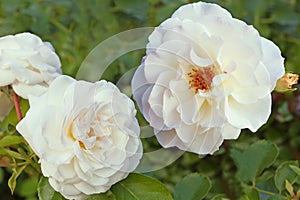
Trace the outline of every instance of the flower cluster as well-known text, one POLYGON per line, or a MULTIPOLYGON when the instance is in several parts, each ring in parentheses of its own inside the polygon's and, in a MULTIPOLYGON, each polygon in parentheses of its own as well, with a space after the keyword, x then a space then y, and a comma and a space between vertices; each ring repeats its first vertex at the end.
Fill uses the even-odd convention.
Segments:
POLYGON ((129 173, 135 170, 142 155, 142 147, 139 135, 140 131, 138 123, 135 117, 136 112, 133 102, 125 95, 120 92, 116 86, 103 80, 95 83, 91 83, 83 81, 77 81, 61 74, 61 66, 59 58, 50 43, 44 42, 37 36, 30 33, 23 33, 13 36, 0 37, 0 121, 10 112, 13 105, 13 93, 29 100, 30 108, 23 119, 16 126, 19 133, 24 137, 39 159, 43 175, 49 178, 50 185, 68 199, 85 199, 87 195, 106 192, 115 183, 127 177, 129 173))

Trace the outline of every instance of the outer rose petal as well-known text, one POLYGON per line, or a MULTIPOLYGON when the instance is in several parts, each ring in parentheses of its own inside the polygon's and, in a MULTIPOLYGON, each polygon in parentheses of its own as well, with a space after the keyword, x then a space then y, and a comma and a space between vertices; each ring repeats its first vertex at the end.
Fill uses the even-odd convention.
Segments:
POLYGON ((278 79, 283 76, 285 72, 284 67, 284 59, 281 55, 281 52, 279 48, 271 41, 262 37, 261 38, 262 47, 263 53, 263 62, 265 66, 268 66, 267 69, 270 75, 271 83, 271 90, 274 89, 275 86, 278 79))
POLYGON ((37 84, 29 85, 19 82, 12 85, 15 92, 20 96, 25 99, 27 99, 29 94, 33 95, 38 96, 44 93, 47 89, 47 86, 49 85, 43 85, 37 84))
POLYGON ((227 140, 232 139, 237 139, 241 131, 241 129, 235 127, 228 123, 226 123, 222 128, 222 134, 223 138, 227 140))
POLYGON ((0 68, 0 87, 1 87, 12 84, 14 82, 15 78, 14 72, 13 74, 11 71, 3 69, 0 68))
POLYGON ((172 18, 178 18, 182 20, 187 19, 194 20, 192 21, 197 21, 203 17, 210 17, 208 16, 214 17, 227 18, 231 18, 231 14, 229 12, 218 5, 216 4, 206 3, 200 2, 198 3, 188 4, 183 6, 178 9, 173 13, 172 18))
POLYGON ((211 154, 213 154, 219 147, 223 141, 223 138, 221 134, 220 136, 220 131, 216 129, 200 130, 196 128, 198 127, 194 127, 193 131, 190 133, 193 133, 193 139, 188 142, 183 142, 178 136, 180 130, 177 131, 173 129, 174 130, 166 131, 162 131, 156 134, 156 136, 159 142, 162 146, 166 148, 175 146, 182 150, 194 152, 200 155, 211 154))
POLYGON ((181 149, 187 150, 185 144, 181 141, 177 135, 175 128, 170 130, 162 131, 158 131, 156 134, 157 139, 161 145, 165 148, 173 147, 175 146, 181 149))
POLYGON ((212 154, 219 149, 219 147, 222 143, 223 142, 223 138, 221 134, 220 135, 220 130, 217 128, 211 128, 213 129, 209 129, 203 133, 197 135, 190 146, 188 147, 188 151, 191 151, 196 153, 200 155, 211 154, 212 154))
MULTIPOLYGON (((133 77, 131 82, 132 90, 134 91, 134 95, 136 90, 137 91, 140 88, 146 86, 147 86, 148 88, 149 84, 145 83, 145 78, 146 80, 144 73, 144 65, 143 63, 136 69, 135 74, 139 74, 138 75, 133 77)), ((141 97, 139 96, 136 98, 140 99, 141 97)))
POLYGON ((240 129, 244 128, 248 128, 253 132, 257 131, 259 127, 266 123, 271 112, 271 96, 269 93, 267 96, 263 98, 258 100, 257 102, 250 104, 243 104, 239 103, 234 99, 232 97, 228 97, 228 99, 225 104, 225 113, 227 117, 229 123, 236 127, 240 129))

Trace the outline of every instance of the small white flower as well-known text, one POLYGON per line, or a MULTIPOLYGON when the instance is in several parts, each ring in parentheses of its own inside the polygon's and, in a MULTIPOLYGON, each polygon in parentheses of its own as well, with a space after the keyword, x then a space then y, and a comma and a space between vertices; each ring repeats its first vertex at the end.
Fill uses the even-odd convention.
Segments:
POLYGON ((105 192, 115 183, 123 179, 136 168, 142 155, 142 146, 139 137, 139 126, 135 116, 136 112, 133 102, 124 94, 120 93, 117 87, 112 84, 105 81, 100 81, 95 83, 91 83, 83 81, 77 81, 69 77, 62 75, 54 80, 50 85, 48 91, 39 97, 33 96, 29 96, 30 107, 24 119, 19 122, 17 129, 20 133, 27 141, 37 155, 39 156, 43 175, 49 178, 50 185, 68 199, 85 199, 87 195, 105 192))
POLYGON ((20 33, 20 34, 4 36, 0 38, 0 87, 11 85, 14 91, 20 96, 27 99, 29 94, 35 95, 39 95, 46 91, 50 82, 55 78, 61 74, 61 63, 52 46, 49 42, 44 42, 36 35, 29 33, 20 33))
POLYGON ((278 47, 272 42, 260 36, 256 29, 237 19, 233 18, 229 12, 215 4, 200 2, 181 6, 172 16, 157 27, 149 37, 146 54, 135 74, 132 81, 133 96, 144 116, 154 128, 158 140, 163 147, 177 146, 181 149, 201 154, 211 154, 215 152, 225 139, 235 139, 239 136, 241 129, 247 128, 254 132, 266 122, 271 112, 271 92, 274 88, 277 80, 284 74, 284 60, 278 47))

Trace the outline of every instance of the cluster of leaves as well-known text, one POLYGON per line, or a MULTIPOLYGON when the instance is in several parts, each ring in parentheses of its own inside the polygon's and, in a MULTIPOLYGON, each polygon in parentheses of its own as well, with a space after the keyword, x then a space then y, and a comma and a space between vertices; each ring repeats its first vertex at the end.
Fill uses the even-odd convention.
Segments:
MULTIPOLYGON (((89 199, 173 199, 178 200, 223 199, 299 199, 300 177, 299 161, 300 157, 300 140, 298 136, 300 128, 300 92, 286 95, 274 94, 273 113, 268 123, 255 134, 245 129, 237 141, 224 142, 222 147, 215 155, 202 158, 194 154, 185 152, 182 157, 166 168, 142 175, 134 174, 113 186, 110 191, 105 194, 91 196, 89 199)), ((87 1, 57 0, 0 0, 0 35, 14 34, 20 32, 29 31, 52 43, 61 59, 64 73, 75 77, 81 63, 91 50, 101 41, 119 32, 139 27, 151 27, 156 26, 171 15, 173 11, 182 5, 194 1, 182 0, 91 0, 87 1)), ((288 71, 292 71, 299 74, 300 54, 300 2, 296 0, 210 0, 229 10, 233 16, 245 21, 258 29, 261 35, 274 41, 281 49, 286 60, 286 67, 288 71)), ((52 190, 45 178, 41 178, 36 156, 15 130, 17 119, 14 109, 7 118, 0 125, 0 196, 4 199, 10 199, 11 193, 10 189, 14 191, 15 199, 33 200, 38 198, 43 199, 63 199, 60 195, 52 190)), ((116 60, 105 72, 103 78, 116 83, 118 78, 130 69, 139 65, 144 50, 140 50, 125 55, 116 60)), ((155 138, 143 140, 144 151, 147 152, 159 147, 155 138)), ((22 110, 24 115, 28 107, 27 101, 22 101, 22 110)), ((139 113, 140 125, 147 124, 139 113)))
MULTIPOLYGON (((217 169, 215 165, 211 173, 220 173, 217 177, 209 178, 209 173, 191 173, 179 180, 173 189, 173 196, 169 191, 165 185, 157 180, 148 176, 140 174, 132 174, 124 180, 116 184, 107 193, 91 195, 87 200, 135 200, 139 199, 186 200, 192 200, 209 199, 218 200, 237 199, 238 197, 243 200, 254 199, 283 200, 289 199, 296 200, 300 198, 300 170, 298 161, 286 161, 275 164, 279 154, 279 148, 273 143, 265 140, 261 140, 254 143, 243 150, 236 146, 231 148, 227 159, 231 159, 231 163, 222 158, 221 164, 221 168, 217 169), (233 171, 232 167, 236 168, 233 171)), ((64 198, 58 193, 53 190, 46 178, 41 177, 38 183, 35 181, 27 181, 22 184, 37 188, 38 198, 45 200, 63 200, 64 198)), ((21 141, 21 137, 15 136, 7 136, 0 144, 1 148, 5 144, 14 144, 21 141), (18 137, 17 141, 12 137, 18 137)), ((18 169, 16 175, 26 168, 26 164, 12 170, 18 169)), ((37 189, 32 188, 31 192, 23 191, 25 195, 33 195, 37 189)), ((226 157, 222 152, 219 156, 226 157)), ((22 159, 19 156, 15 159, 22 159)), ((33 178, 37 180, 38 176, 33 178)))

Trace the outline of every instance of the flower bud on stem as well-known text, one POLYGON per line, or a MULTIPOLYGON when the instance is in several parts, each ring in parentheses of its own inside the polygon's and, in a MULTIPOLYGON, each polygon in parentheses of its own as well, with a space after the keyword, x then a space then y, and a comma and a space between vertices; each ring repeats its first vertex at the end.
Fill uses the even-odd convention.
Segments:
POLYGON ((21 110, 19 102, 19 98, 17 94, 15 92, 13 93, 14 101, 14 105, 16 110, 17 116, 19 121, 21 121, 23 117, 22 116, 21 110))
POLYGON ((296 89, 297 88, 292 88, 293 85, 297 84, 299 76, 296 74, 291 73, 287 72, 286 74, 279 79, 278 80, 276 84, 275 91, 278 92, 282 93, 287 92, 295 91, 296 89))

